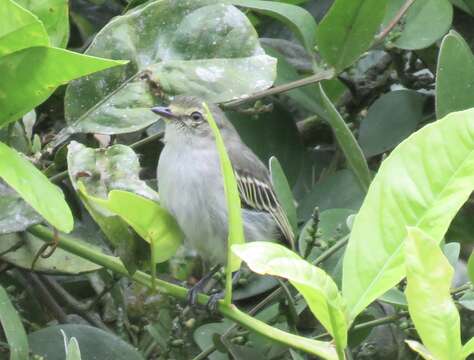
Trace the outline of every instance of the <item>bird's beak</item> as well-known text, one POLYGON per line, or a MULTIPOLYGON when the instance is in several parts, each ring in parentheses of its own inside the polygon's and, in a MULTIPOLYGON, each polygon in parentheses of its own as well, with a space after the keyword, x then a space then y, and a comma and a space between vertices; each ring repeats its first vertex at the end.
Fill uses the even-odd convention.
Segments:
POLYGON ((158 107, 155 107, 151 108, 151 111, 160 116, 166 119, 177 119, 177 116, 173 114, 170 108, 168 107, 156 106, 158 107))

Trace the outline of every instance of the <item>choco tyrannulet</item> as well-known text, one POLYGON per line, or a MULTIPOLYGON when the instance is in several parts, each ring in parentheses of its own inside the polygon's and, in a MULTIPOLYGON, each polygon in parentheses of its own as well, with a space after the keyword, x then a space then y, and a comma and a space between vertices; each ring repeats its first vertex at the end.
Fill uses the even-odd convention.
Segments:
MULTIPOLYGON (((203 100, 188 96, 176 96, 168 107, 156 107, 151 110, 165 119, 166 123, 164 142, 165 146, 159 158, 157 176, 161 203, 175 217, 185 236, 185 242, 195 249, 208 265, 226 264, 226 246, 228 230, 227 208, 218 153, 212 131, 206 119, 206 115, 202 106, 203 100)), ((210 109, 220 131, 235 173, 242 205, 242 216, 246 241, 276 240, 282 236, 293 244, 293 235, 286 216, 279 203, 272 186, 267 168, 243 142, 233 126, 218 106, 210 104, 210 109)))

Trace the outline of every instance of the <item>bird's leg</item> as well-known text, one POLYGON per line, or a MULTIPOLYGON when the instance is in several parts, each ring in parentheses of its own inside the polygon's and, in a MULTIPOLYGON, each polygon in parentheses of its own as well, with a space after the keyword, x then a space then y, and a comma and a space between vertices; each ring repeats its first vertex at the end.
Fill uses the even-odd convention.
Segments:
MULTIPOLYGON (((226 291, 220 291, 211 295, 210 296, 209 300, 206 306, 208 310, 211 314, 215 313, 217 309, 218 301, 224 298, 225 292, 226 291)), ((241 274, 241 273, 240 269, 233 274, 232 281, 232 286, 238 285, 237 284, 239 279, 241 274)))
POLYGON ((204 289, 215 273, 220 269, 220 265, 214 265, 208 273, 201 278, 198 282, 189 289, 187 296, 187 301, 190 306, 192 306, 196 305, 198 293, 203 292, 204 289))

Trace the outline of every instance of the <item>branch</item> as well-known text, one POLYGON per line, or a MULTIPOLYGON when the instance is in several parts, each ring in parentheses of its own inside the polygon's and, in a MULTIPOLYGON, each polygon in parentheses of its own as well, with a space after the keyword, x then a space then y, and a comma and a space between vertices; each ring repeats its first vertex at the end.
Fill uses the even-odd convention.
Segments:
POLYGON ((375 43, 377 44, 381 42, 393 29, 398 23, 408 10, 410 7, 415 1, 416 0, 406 0, 405 2, 399 10, 398 12, 385 29, 382 30, 375 38, 375 43))
MULTIPOLYGON (((290 347, 315 355, 321 355, 319 349, 323 344, 314 340, 292 334, 273 327, 264 323, 241 311, 233 304, 227 305, 220 299, 217 309, 223 316, 236 322, 245 327, 273 340, 290 347)), ((130 275, 121 261, 116 257, 107 255, 78 239, 68 235, 60 234, 58 246, 64 250, 102 266, 116 273, 124 275, 141 284, 152 289, 152 281, 151 276, 141 271, 137 271, 132 275, 130 275)), ((188 293, 188 289, 168 282, 156 277, 155 282, 156 288, 161 292, 179 299, 186 299, 188 293)), ((27 231, 44 241, 51 242, 54 238, 53 231, 42 225, 36 225, 29 228, 27 231)), ((202 305, 206 305, 210 297, 203 294, 198 294, 197 302, 202 305)))
POLYGON ((222 109, 229 109, 234 108, 248 102, 254 101, 268 96, 277 94, 285 92, 301 87, 322 81, 323 80, 328 80, 333 78, 335 74, 334 70, 330 69, 331 70, 325 70, 313 75, 291 82, 254 93, 247 97, 234 100, 221 104, 222 109))

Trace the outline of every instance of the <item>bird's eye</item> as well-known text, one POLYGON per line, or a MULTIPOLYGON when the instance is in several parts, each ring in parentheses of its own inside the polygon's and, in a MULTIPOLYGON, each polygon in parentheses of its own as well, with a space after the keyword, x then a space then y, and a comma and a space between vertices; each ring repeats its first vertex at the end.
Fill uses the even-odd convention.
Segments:
POLYGON ((199 112, 193 112, 191 115, 191 117, 194 121, 199 122, 203 121, 203 117, 201 113, 199 112))

